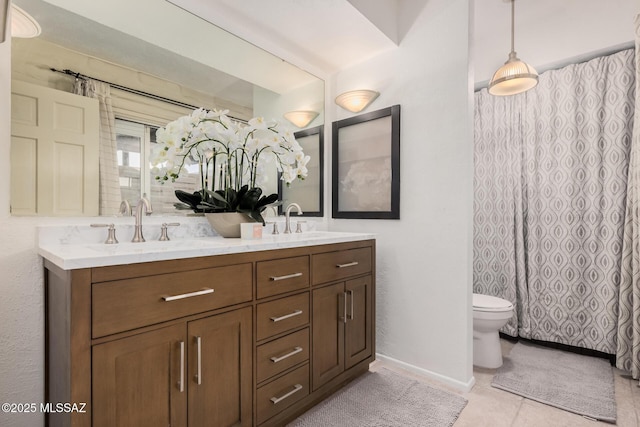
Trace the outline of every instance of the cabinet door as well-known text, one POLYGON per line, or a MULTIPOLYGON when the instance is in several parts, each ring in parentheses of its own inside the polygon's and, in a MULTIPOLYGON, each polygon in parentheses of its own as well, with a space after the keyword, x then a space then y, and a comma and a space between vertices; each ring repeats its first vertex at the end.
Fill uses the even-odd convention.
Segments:
POLYGON ((312 330, 313 342, 312 346, 313 360, 312 372, 313 390, 315 390, 339 374, 344 371, 344 327, 345 303, 344 282, 313 290, 313 322, 312 330))
POLYGON ((191 322, 188 326, 189 354, 188 384, 189 400, 189 427, 228 426, 250 426, 252 422, 252 307, 241 309, 191 322))
POLYGON ((372 351, 372 277, 370 276, 347 281, 345 286, 347 299, 347 321, 345 325, 345 369, 348 369, 371 355, 372 351))
POLYGON ((128 427, 187 426, 186 407, 187 403, 186 388, 179 380, 185 375, 181 370, 186 364, 185 325, 177 325, 94 346, 92 371, 93 379, 93 427, 128 427))

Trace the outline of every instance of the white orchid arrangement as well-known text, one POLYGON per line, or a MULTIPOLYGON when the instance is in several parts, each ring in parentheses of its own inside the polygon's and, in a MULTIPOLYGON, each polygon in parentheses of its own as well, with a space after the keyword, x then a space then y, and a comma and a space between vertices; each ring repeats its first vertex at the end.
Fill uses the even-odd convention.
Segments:
POLYGON ((246 124, 231 120, 227 115, 228 111, 208 110, 199 108, 157 130, 156 139, 161 148, 151 160, 157 180, 163 183, 176 180, 188 164, 195 163, 199 165, 202 189, 192 194, 176 190, 176 196, 186 205, 176 204, 177 208, 192 209, 202 212, 235 211, 247 213, 255 219, 264 222, 260 214, 267 206, 277 201, 277 194, 260 197, 266 174, 265 162, 274 162, 284 182, 289 185, 296 179, 304 179, 308 172, 306 166, 310 158, 306 156, 291 131, 276 121, 268 121, 260 117, 253 118, 246 124))

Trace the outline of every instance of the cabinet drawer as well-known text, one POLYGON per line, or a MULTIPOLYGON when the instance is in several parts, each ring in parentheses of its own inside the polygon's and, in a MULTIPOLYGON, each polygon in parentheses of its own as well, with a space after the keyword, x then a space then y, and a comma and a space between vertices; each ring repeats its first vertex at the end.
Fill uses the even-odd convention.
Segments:
POLYGON ((252 265, 248 263, 238 265, 167 274, 92 284, 92 334, 94 338, 137 328, 247 301, 252 300, 252 265))
POLYGON ((312 259, 313 271, 313 283, 317 284, 340 280, 349 277, 366 273, 371 271, 372 263, 372 255, 371 248, 360 248, 326 253, 314 255, 312 259))
POLYGON ((257 419, 258 425, 262 423, 303 398, 309 394, 309 365, 307 364, 278 379, 259 388, 257 392, 257 419))
POLYGON ((309 285, 309 256, 298 257, 260 262, 257 263, 257 298, 263 298, 283 293, 305 288, 309 285))
POLYGON ((257 307, 257 340, 261 340, 269 337, 309 323, 309 293, 307 292, 301 294, 279 299, 271 302, 259 304, 257 307))
POLYGON ((257 348, 257 384, 291 367, 308 359, 309 357, 309 329, 307 328, 262 345, 257 348))

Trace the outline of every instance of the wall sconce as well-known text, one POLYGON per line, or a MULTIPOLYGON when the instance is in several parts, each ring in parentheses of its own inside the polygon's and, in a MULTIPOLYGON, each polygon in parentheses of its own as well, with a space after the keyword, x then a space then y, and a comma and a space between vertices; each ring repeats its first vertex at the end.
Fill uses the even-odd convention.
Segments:
POLYGON ((11 37, 28 38, 36 37, 41 34, 41 28, 37 21, 29 14, 8 0, 0 0, 0 44, 6 40, 7 25, 9 10, 9 4, 11 8, 11 37))
POLYGON ((6 38, 6 31, 9 6, 10 3, 9 0, 0 0, 0 43, 4 42, 6 38))
POLYGON ((292 111, 288 112, 283 115, 286 119, 299 128, 304 128, 316 118, 319 114, 318 112, 307 110, 299 110, 297 111, 292 111))
POLYGON ((379 96, 379 92, 371 90, 354 90, 343 93, 336 97, 335 103, 341 107, 351 112, 357 113, 363 110, 368 106, 379 96))
POLYGON ((11 36, 21 38, 31 38, 39 36, 41 33, 41 28, 37 21, 30 15, 22 9, 12 3, 11 6, 11 36))

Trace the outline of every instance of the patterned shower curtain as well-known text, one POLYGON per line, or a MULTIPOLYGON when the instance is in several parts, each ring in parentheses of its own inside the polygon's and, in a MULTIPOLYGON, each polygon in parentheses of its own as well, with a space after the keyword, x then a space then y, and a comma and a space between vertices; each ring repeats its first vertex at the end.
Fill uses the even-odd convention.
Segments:
POLYGON ((516 315, 502 330, 509 335, 559 343, 616 354, 618 300, 627 179, 633 120, 635 75, 634 50, 627 50, 608 56, 543 73, 535 89, 514 97, 492 97, 485 89, 476 94, 475 135, 474 232, 474 292, 498 296, 512 301, 516 306, 516 315))
POLYGON ((74 86, 74 93, 88 97, 98 99, 100 116, 99 147, 99 193, 100 215, 114 216, 118 214, 122 199, 119 180, 119 174, 117 158, 117 146, 115 130, 115 117, 112 106, 111 87, 108 83, 101 82, 86 78, 76 78, 74 86))
POLYGON ((635 113, 627 188, 627 205, 624 229, 623 252, 621 282, 619 293, 619 302, 616 362, 618 368, 631 372, 634 379, 640 378, 640 48, 640 14, 635 18, 636 52, 635 113))

